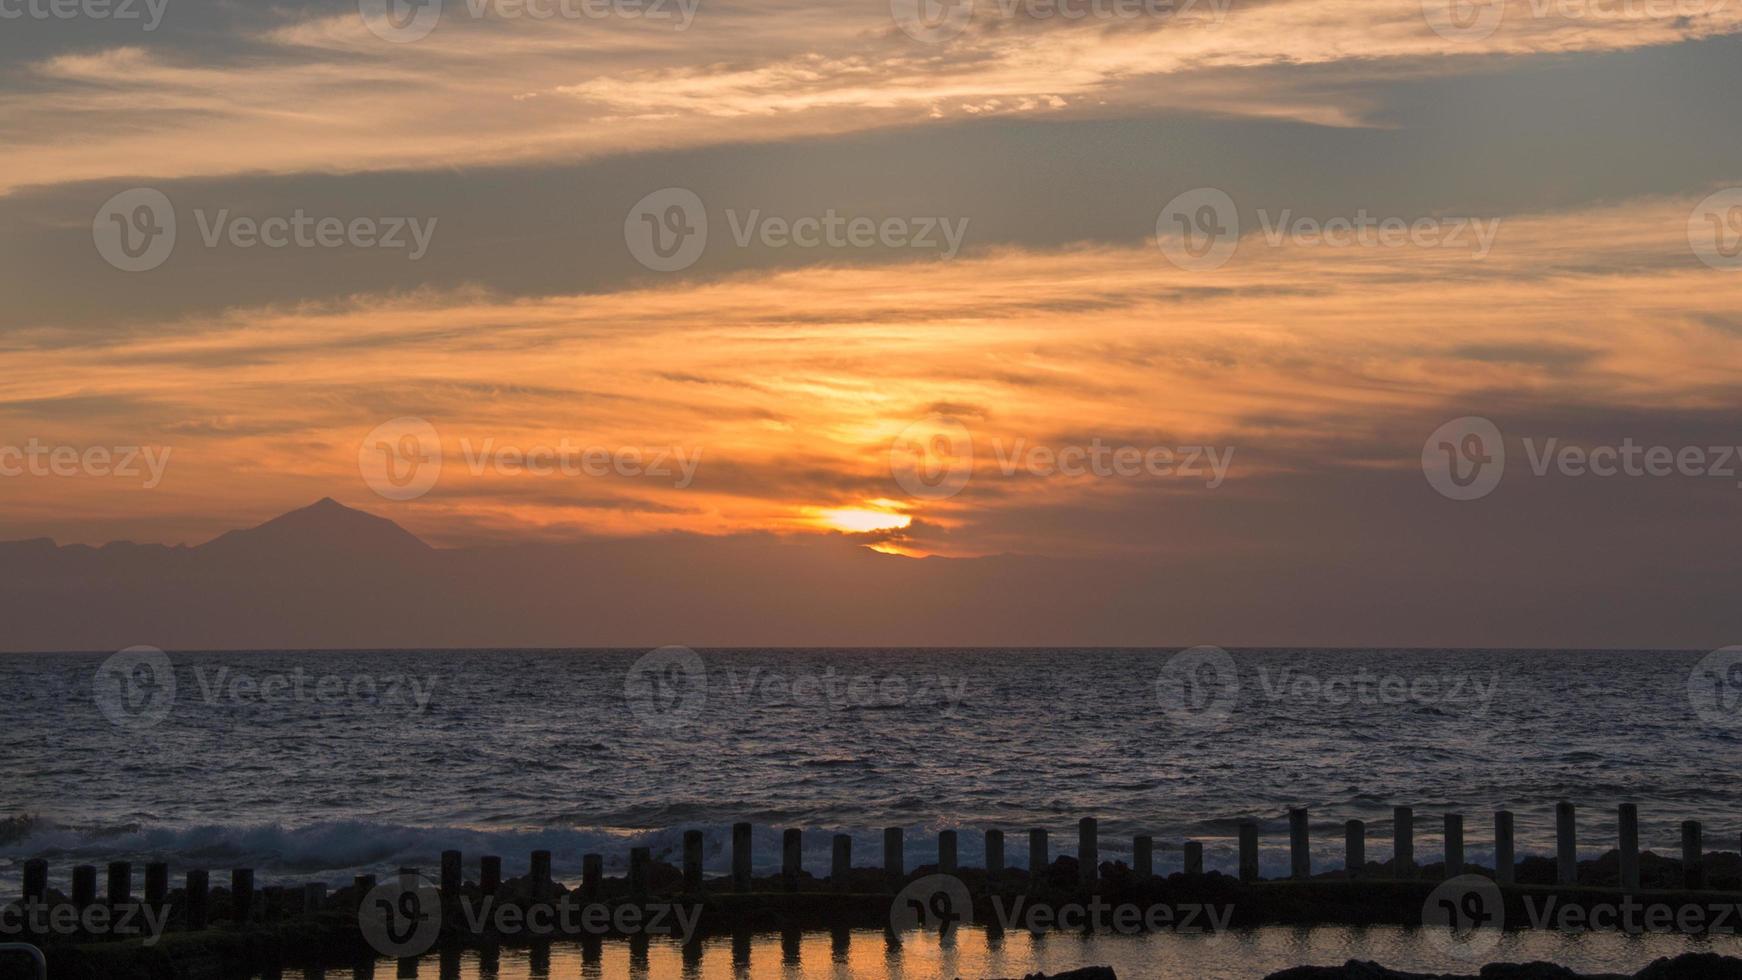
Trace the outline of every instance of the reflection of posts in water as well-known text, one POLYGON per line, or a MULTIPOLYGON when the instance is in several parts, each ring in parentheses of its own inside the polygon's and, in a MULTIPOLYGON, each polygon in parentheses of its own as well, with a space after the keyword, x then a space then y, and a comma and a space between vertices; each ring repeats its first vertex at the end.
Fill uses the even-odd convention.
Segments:
POLYGON ((1463 817, 1458 814, 1446 814, 1444 818, 1444 877, 1448 879, 1462 875, 1464 866, 1464 838, 1463 817))
POLYGON ((1640 889, 1638 812, 1636 804, 1624 803, 1618 806, 1618 859, 1620 883, 1622 888, 1629 891, 1636 891, 1640 889))
POLYGON ((752 944, 750 932, 740 928, 733 932, 731 943, 732 953, 732 962, 735 970, 745 971, 750 968, 752 944))
POLYGON ((460 980, 462 959, 459 947, 454 945, 445 945, 440 948, 439 959, 439 974, 440 980, 460 980))
POLYGON ((1239 857, 1239 876, 1241 881, 1257 881, 1259 874, 1258 827, 1255 822, 1248 820, 1240 823, 1238 827, 1239 857))
POLYGON ((353 965, 352 972, 353 980, 374 980, 376 972, 375 959, 370 956, 363 956, 353 965))
MULTIPOLYGON (((646 932, 637 930, 628 936, 629 963, 633 974, 645 975, 648 969, 650 940, 646 932)), ((545 967, 544 975, 548 977, 549 971, 549 946, 545 945, 545 967)))
POLYGON ((1515 875, 1514 814, 1510 811, 1502 810, 1495 813, 1495 874, 1498 884, 1509 885, 1514 883, 1515 875))
POLYGON ((1365 838, 1366 834, 1365 823, 1357 818, 1345 821, 1345 872, 1347 877, 1352 878, 1361 877, 1365 872, 1365 838))
MULTIPOLYGON (((529 969, 529 976, 535 980, 548 980, 551 973, 551 943, 547 941, 540 941, 532 944, 528 951, 529 969)), ((634 945, 632 940, 631 945, 631 955, 633 963, 634 951, 634 945)))
POLYGON ((419 958, 414 956, 399 958, 396 965, 396 977, 400 980, 414 980, 419 974, 419 958))
POLYGON ((686 974, 694 974, 699 972, 703 957, 704 946, 700 938, 692 936, 681 948, 681 959, 686 974))
POLYGON ((790 968, 800 966, 801 959, 802 930, 794 926, 788 925, 781 930, 780 939, 783 965, 790 968))
POLYGON ((837 964, 846 964, 849 959, 851 943, 851 930, 846 926, 837 924, 831 927, 831 960, 837 964))

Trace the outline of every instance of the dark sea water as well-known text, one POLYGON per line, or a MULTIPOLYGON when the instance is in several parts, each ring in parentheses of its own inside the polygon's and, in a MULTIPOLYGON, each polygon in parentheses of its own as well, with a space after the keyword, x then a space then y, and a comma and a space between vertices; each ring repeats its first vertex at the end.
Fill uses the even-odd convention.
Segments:
POLYGON ((1553 804, 1564 798, 1580 805, 1581 851, 1590 856, 1612 847, 1616 803, 1639 803, 1645 847, 1673 853, 1681 819, 1704 819, 1709 849, 1736 850, 1742 830, 1742 712, 1722 688, 1725 668, 1702 652, 1233 651, 1229 662, 1167 650, 857 650, 475 651, 171 653, 167 662, 91 655, 0 655, 0 690, 9 720, 0 770, 0 815, 36 819, 0 830, 0 881, 14 888, 23 858, 49 857, 52 884, 64 889, 73 864, 168 859, 173 868, 253 866, 263 883, 322 880, 335 884, 406 865, 434 868, 442 848, 492 854, 517 874, 534 848, 551 849, 558 877, 578 880, 582 854, 600 850, 613 870, 641 843, 673 862, 684 829, 706 831, 710 872, 725 872, 730 823, 752 821, 760 868, 777 868, 781 828, 806 828, 806 868, 826 874, 830 834, 851 833, 856 864, 881 863, 881 827, 906 827, 909 866, 934 860, 936 830, 960 828, 963 864, 981 859, 981 829, 1004 828, 1012 865, 1026 863, 1026 829, 1049 828, 1056 854, 1073 852, 1078 817, 1100 818, 1103 859, 1128 859, 1132 834, 1156 834, 1158 871, 1178 870, 1180 841, 1203 840, 1210 867, 1233 870, 1236 821, 1257 817, 1265 830, 1264 872, 1283 872, 1287 806, 1311 807, 1316 867, 1340 865, 1344 819, 1368 819, 1370 859, 1389 856, 1392 804, 1416 806, 1418 861, 1437 859, 1441 812, 1465 813, 1471 861, 1487 863, 1493 809, 1516 811, 1520 854, 1551 853, 1553 804))

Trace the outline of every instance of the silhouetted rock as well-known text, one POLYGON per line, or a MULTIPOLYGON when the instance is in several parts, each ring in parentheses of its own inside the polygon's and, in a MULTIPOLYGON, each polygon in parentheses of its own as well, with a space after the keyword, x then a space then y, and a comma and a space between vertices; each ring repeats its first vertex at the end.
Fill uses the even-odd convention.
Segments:
POLYGON ((1604 973, 1598 974, 1582 974, 1555 964, 1536 962, 1524 964, 1491 964, 1481 968, 1479 974, 1423 974, 1391 970, 1372 962, 1351 960, 1341 967, 1297 967, 1271 974, 1266 980, 1734 980, 1742 975, 1742 959, 1706 953, 1659 959, 1635 974, 1604 973))

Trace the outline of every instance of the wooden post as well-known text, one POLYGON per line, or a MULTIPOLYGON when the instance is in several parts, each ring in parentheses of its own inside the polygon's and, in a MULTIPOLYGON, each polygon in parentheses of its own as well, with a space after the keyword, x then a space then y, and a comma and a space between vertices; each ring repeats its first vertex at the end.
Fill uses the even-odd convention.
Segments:
POLYGON ((310 913, 317 913, 323 911, 327 897, 327 886, 323 883, 305 883, 304 890, 304 909, 310 913))
POLYGON ((23 872, 22 906, 40 905, 46 903, 48 867, 45 859, 31 859, 26 861, 23 872))
POLYGON ((802 830, 795 828, 788 828, 783 833, 782 884, 788 892, 797 891, 802 870, 802 830))
POLYGON ((1004 837, 1001 830, 993 829, 985 832, 985 863, 988 879, 994 879, 1001 875, 1005 870, 1004 837))
POLYGON ((1414 878, 1415 868, 1413 838, 1413 808, 1408 806, 1394 806, 1394 855, 1392 863, 1392 874, 1394 878, 1405 879, 1414 878))
POLYGON ((892 889, 898 890, 902 887, 905 880, 904 849, 903 830, 898 827, 891 827, 884 830, 884 862, 885 872, 892 889))
POLYGON ((732 827, 732 875, 734 888, 739 892, 746 893, 750 891, 752 879, 752 825, 746 822, 737 822, 732 827))
POLYGON ((1682 867, 1684 887, 1689 890, 1699 890, 1704 888, 1704 872, 1702 826, 1698 820, 1687 820, 1682 823, 1682 867))
POLYGON ((1309 834, 1309 814, 1306 808, 1295 807, 1288 810, 1290 836, 1291 876, 1302 881, 1311 877, 1311 864, 1309 834))
POLYGON ((1640 887, 1638 813, 1636 804, 1625 803, 1618 806, 1618 861, 1621 887, 1628 891, 1638 891, 1640 887))
POLYGON ((362 908, 367 896, 377 886, 377 879, 375 875, 369 874, 355 875, 352 887, 354 902, 358 908, 362 908))
POLYGON ((499 889, 501 881, 501 869, 502 865, 500 856, 492 855, 480 856, 479 867, 479 887, 480 893, 487 896, 496 894, 499 889))
POLYGON ((1464 866, 1464 832, 1463 817, 1458 814, 1446 814, 1444 818, 1444 875, 1447 879, 1462 875, 1464 866))
POLYGON ((255 893, 253 869, 233 869, 231 873, 231 915, 232 921, 239 924, 248 922, 252 915, 255 893))
POLYGON ((282 886, 266 886, 260 890, 261 896, 262 921, 269 922, 277 922, 282 916, 284 911, 283 890, 282 886))
POLYGON ((1253 821, 1240 821, 1238 828, 1239 846, 1239 874, 1240 880, 1249 882, 1259 880, 1259 868, 1258 825, 1253 821))
POLYGON ((702 891, 703 869, 704 835, 701 830, 687 830, 683 837, 683 879, 685 891, 690 894, 698 894, 702 891))
POLYGON ((441 898, 444 903, 452 903, 457 901, 460 895, 462 886, 462 853, 458 850, 444 850, 440 857, 440 886, 441 898))
POLYGON ((1134 838, 1133 847, 1133 858, 1134 872, 1140 881, 1146 881, 1154 875, 1153 849, 1153 837, 1149 835, 1138 835, 1134 838))
POLYGON ((958 869, 957 838, 957 832, 953 830, 944 830, 939 832, 938 841, 938 871, 943 874, 956 874, 958 869))
POLYGON ((80 865, 73 868, 72 887, 72 903, 75 910, 82 914, 84 910, 96 904, 96 867, 88 865, 80 865))
POLYGON ((629 888, 632 895, 638 898, 643 898, 648 894, 651 859, 651 849, 647 847, 632 847, 629 853, 629 888))
POLYGON ((551 892, 552 870, 551 851, 541 849, 532 851, 530 859, 529 877, 531 881, 531 888, 534 901, 541 902, 548 900, 551 892))
POLYGON ((146 865, 144 876, 144 901, 147 906, 153 908, 161 908, 167 900, 169 888, 169 871, 168 864, 164 862, 153 862, 146 865))
POLYGON ((1079 845, 1078 849, 1079 881, 1083 888, 1092 888, 1097 881, 1099 860, 1098 849, 1098 833, 1097 822, 1094 817, 1084 817, 1079 822, 1079 845))
POLYGON ((131 863, 124 861, 109 862, 107 869, 107 881, 106 900, 111 907, 126 904, 131 901, 131 884, 132 872, 131 863))
POLYGON ((1031 887, 1037 887, 1044 876, 1050 863, 1048 837, 1047 831, 1043 829, 1031 829, 1029 833, 1029 870, 1031 887))
POLYGON ((1350 819, 1345 822, 1345 875, 1350 878, 1364 877, 1366 860, 1365 855, 1365 822, 1358 819, 1350 819))
POLYGON ((1500 810, 1495 812, 1495 875, 1497 884, 1510 885, 1515 882, 1514 814, 1507 810, 1500 810))
POLYGON ((851 837, 846 834, 835 834, 832 839, 831 884, 838 890, 845 891, 850 889, 851 867, 851 837))
POLYGON ((185 928, 189 931, 201 931, 207 928, 209 917, 209 872, 197 869, 186 872, 184 903, 186 907, 184 918, 185 928))
POLYGON ((588 900, 592 900, 598 897, 601 885, 603 866, 603 856, 596 853, 583 855, 582 866, 582 897, 588 900))
POLYGON ((1556 805, 1557 845, 1557 883, 1561 885, 1577 885, 1577 842, 1575 808, 1571 802, 1563 801, 1556 805))
POLYGON ((1182 845, 1184 874, 1191 875, 1200 875, 1204 874, 1203 846, 1201 842, 1193 841, 1187 841, 1182 845))

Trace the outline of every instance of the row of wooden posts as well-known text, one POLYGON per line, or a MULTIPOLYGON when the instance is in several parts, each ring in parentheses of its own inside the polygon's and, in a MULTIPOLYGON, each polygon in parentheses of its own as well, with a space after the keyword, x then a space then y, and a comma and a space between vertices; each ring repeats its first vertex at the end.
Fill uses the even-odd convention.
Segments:
MULTIPOLYGON (((1640 888, 1638 811, 1635 804, 1620 804, 1618 811, 1619 878, 1622 889, 1640 888)), ((1577 884, 1577 832, 1574 806, 1564 801, 1556 806, 1556 880, 1563 885, 1577 884)), ((1414 808, 1397 806, 1393 814, 1394 856, 1388 868, 1392 877, 1407 878, 1414 874, 1414 808)), ((205 929, 210 916, 209 872, 197 869, 186 872, 183 921, 189 930, 205 929)), ((1514 813, 1504 810, 1494 813, 1495 880, 1502 885, 1515 882, 1514 813)), ((1704 888, 1703 834, 1699 820, 1682 822, 1682 884, 1689 889, 1704 888)), ((739 822, 732 827, 730 877, 734 889, 748 893, 752 887, 752 825, 739 822)), ((1099 875, 1099 840, 1097 819, 1087 816, 1078 825, 1078 884, 1092 888, 1099 875)), ((1307 808, 1288 810, 1292 878, 1308 878, 1312 873, 1307 808)), ((1444 815, 1444 871, 1447 879, 1464 873, 1465 832, 1462 814, 1444 815)), ((704 836, 698 829, 684 832, 681 864, 685 891, 700 892, 703 879, 704 836)), ((1259 825, 1249 819, 1238 824, 1238 875, 1245 882, 1259 879, 1259 825)), ((252 914, 256 892, 253 869, 234 869, 230 881, 232 919, 246 922, 252 914)), ((795 891, 802 876, 803 831, 787 828, 782 837, 782 879, 785 887, 795 891)), ((899 888, 907 879, 902 828, 884 830, 884 869, 892 887, 899 888)), ((1366 822, 1351 819, 1345 823, 1346 869, 1351 878, 1365 874, 1366 822)), ((118 906, 131 903, 132 865, 119 860, 108 865, 106 903, 118 906)), ((830 882, 839 889, 848 887, 852 863, 852 838, 844 833, 833 836, 830 882)), ((22 899, 26 906, 47 900, 47 861, 35 858, 25 863, 22 899)), ((73 869, 71 903, 80 910, 96 904, 97 868, 82 864, 73 869)), ((145 867, 143 903, 161 907, 168 897, 169 865, 159 862, 145 867)), ((652 858, 649 847, 631 847, 627 881, 631 894, 647 894, 652 858)), ((461 851, 449 850, 441 854, 440 889, 444 896, 458 896, 462 886, 461 851)), ((995 877, 1005 872, 1004 832, 995 829, 984 832, 984 872, 995 877)), ((1140 834, 1133 840, 1133 871, 1142 879, 1154 875, 1154 837, 1140 834)), ((958 832, 946 829, 938 834, 937 873, 957 873, 958 832)), ((551 852, 532 851, 529 876, 536 897, 550 890, 551 852)), ((582 857, 582 897, 596 897, 603 874, 603 855, 582 857)), ((478 890, 494 895, 502 884, 500 856, 480 857, 478 890)), ((1029 830, 1029 869, 1051 865, 1047 830, 1029 830)), ((317 910, 326 903, 326 885, 314 882, 294 894, 304 910, 317 910)), ((1184 873, 1203 874, 1203 844, 1188 840, 1182 847, 1184 873)), ((377 885, 375 875, 358 875, 353 882, 358 899, 377 885)), ((419 871, 406 867, 400 874, 416 876, 419 871)), ((286 893, 270 888, 282 903, 286 893)))

